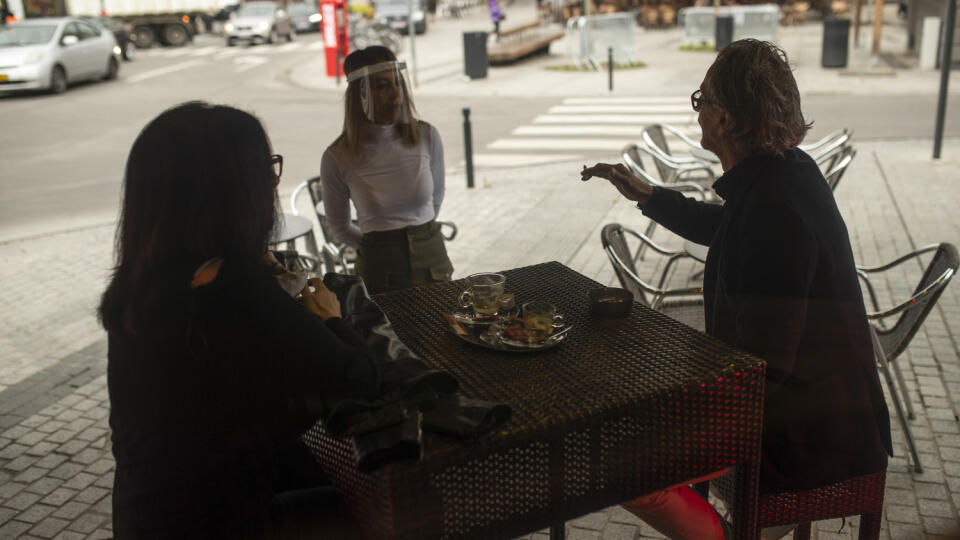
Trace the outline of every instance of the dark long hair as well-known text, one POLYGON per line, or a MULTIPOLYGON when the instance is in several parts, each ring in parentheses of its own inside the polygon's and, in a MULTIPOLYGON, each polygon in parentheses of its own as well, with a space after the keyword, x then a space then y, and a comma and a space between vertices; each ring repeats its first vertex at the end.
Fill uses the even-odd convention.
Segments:
POLYGON ((278 202, 270 157, 271 147, 260 121, 249 113, 227 106, 196 102, 188 102, 166 110, 145 127, 135 141, 128 157, 124 179, 122 208, 115 241, 116 263, 112 279, 102 298, 99 313, 101 322, 108 331, 135 334, 143 332, 145 318, 159 306, 173 306, 187 296, 192 272, 206 260, 217 257, 228 257, 252 261, 261 261, 267 247, 270 233, 278 216, 278 202))
POLYGON ((729 111, 734 120, 729 136, 741 149, 753 154, 779 154, 800 144, 812 124, 806 122, 803 116, 799 91, 785 52, 774 44, 753 39, 742 39, 730 44, 721 51, 707 72, 707 94, 723 109, 729 111))
MULTIPOLYGON (((347 155, 354 160, 360 160, 362 124, 368 121, 361 105, 360 88, 363 80, 357 79, 348 84, 345 95, 344 121, 342 134, 333 144, 341 144, 345 145, 347 155)), ((353 71, 363 67, 383 62, 396 61, 396 57, 390 49, 382 46, 372 46, 352 52, 344 60, 344 72, 349 75, 353 71)), ((398 123, 395 127, 402 136, 405 146, 416 146, 419 142, 420 132, 418 122, 398 123)), ((407 95, 404 106, 408 108, 407 112, 411 118, 415 117, 415 109, 411 95, 407 95)))

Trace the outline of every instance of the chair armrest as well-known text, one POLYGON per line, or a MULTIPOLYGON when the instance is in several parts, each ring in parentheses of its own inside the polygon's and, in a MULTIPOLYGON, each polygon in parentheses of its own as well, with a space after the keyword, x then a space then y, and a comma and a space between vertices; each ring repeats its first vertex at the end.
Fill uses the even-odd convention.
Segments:
POLYGON ((899 257, 891 262, 875 266, 857 265, 856 269, 861 272, 870 273, 884 271, 894 267, 908 260, 930 252, 935 251, 939 248, 939 244, 932 244, 923 247, 899 257))
MULTIPOLYGON (((656 297, 660 297, 688 295, 697 295, 703 293, 703 287, 691 287, 671 289, 663 289, 649 284, 642 279, 629 269, 615 252, 613 248, 608 246, 605 250, 612 263, 614 264, 646 292, 656 297)), ((660 246, 650 246, 656 249, 660 246)), ((654 302, 659 304, 659 299, 654 302)))
POLYGON ((698 164, 681 164, 678 172, 678 176, 688 174, 693 172, 702 171, 712 180, 716 180, 716 176, 712 168, 705 164, 702 163, 698 164))
MULTIPOLYGON (((702 200, 706 200, 711 198, 707 191, 700 185, 694 182, 676 182, 668 184, 663 183, 646 172, 640 164, 636 163, 633 153, 638 150, 642 150, 651 155, 651 151, 646 148, 642 148, 635 144, 628 144, 622 149, 621 154, 622 159, 629 170, 637 176, 655 186, 683 192, 688 192, 692 191, 700 194, 702 200)), ((652 156, 653 160, 657 158, 652 156)))
POLYGON ((641 136, 646 147, 653 153, 665 162, 674 167, 691 166, 695 165, 709 168, 709 162, 694 156, 677 156, 668 154, 653 141, 647 132, 642 132, 641 136))
POLYGON ((917 301, 923 297, 945 286, 947 282, 951 279, 954 273, 954 269, 948 267, 938 278, 922 289, 917 292, 904 302, 887 310, 880 312, 867 312, 867 319, 883 319, 900 313, 914 306, 917 301))
POLYGON ((300 192, 307 188, 307 182, 301 182, 294 190, 290 197, 290 203, 291 211, 293 215, 299 216, 296 203, 297 198, 300 192))
POLYGON ((662 255, 670 257, 686 255, 689 256, 684 250, 670 250, 663 247, 654 242, 654 241, 644 234, 633 230, 629 228, 623 227, 623 232, 632 236, 658 253, 662 255))
POLYGON ((874 311, 866 313, 870 320, 883 319, 900 313, 913 306, 919 299, 943 286, 953 277, 954 269, 948 269, 926 287, 918 291, 905 301, 891 308, 881 311, 872 284, 866 274, 886 271, 919 256, 939 249, 939 244, 932 244, 903 255, 887 263, 874 266, 868 266, 860 265, 856 266, 857 273, 861 280, 865 281, 874 311))
POLYGON ((441 225, 441 233, 444 237, 446 241, 452 241, 456 236, 458 232, 458 228, 453 222, 447 221, 437 221, 437 223, 441 225), (444 233, 443 226, 450 230, 444 233))
POLYGON ((693 148, 702 149, 702 147, 698 142, 694 141, 681 131, 673 126, 665 124, 661 124, 661 127, 677 137, 683 141, 684 143, 693 148))
POLYGON ((812 143, 798 145, 798 148, 810 154, 815 153, 819 153, 819 149, 834 139, 842 139, 841 144, 849 140, 853 133, 848 128, 841 128, 830 133, 818 140, 812 143))

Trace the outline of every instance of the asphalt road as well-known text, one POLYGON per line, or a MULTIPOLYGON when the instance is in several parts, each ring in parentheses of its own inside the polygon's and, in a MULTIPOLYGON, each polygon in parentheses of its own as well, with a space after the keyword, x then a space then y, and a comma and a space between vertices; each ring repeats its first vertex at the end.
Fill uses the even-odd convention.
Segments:
MULTIPOLYGON (((125 158, 139 130, 163 109, 184 101, 197 99, 230 104, 252 111, 263 120, 277 152, 285 155, 285 171, 280 192, 289 193, 296 184, 318 173, 321 150, 338 135, 342 124, 342 97, 340 91, 307 89, 296 85, 289 76, 294 67, 319 55, 318 35, 301 36, 295 44, 229 49, 218 39, 205 35, 183 51, 141 52, 133 62, 124 62, 118 81, 82 84, 59 96, 21 95, 0 97, 0 115, 4 125, 0 137, 0 242, 113 221, 116 217, 125 158)), ((852 127, 857 139, 932 137, 936 101, 934 96, 854 96, 812 95, 803 97, 806 115, 816 123, 811 138, 839 127, 852 127)), ((422 117, 434 123, 444 137, 448 170, 462 170, 464 150, 461 108, 470 107, 475 151, 481 153, 486 146, 561 102, 559 98, 465 98, 453 96, 416 100, 422 117)), ((947 136, 960 136, 960 124, 947 123, 947 136)), ((609 150, 578 153, 608 158, 609 150)), ((419 46, 430 47, 431 32, 426 33, 419 46)))

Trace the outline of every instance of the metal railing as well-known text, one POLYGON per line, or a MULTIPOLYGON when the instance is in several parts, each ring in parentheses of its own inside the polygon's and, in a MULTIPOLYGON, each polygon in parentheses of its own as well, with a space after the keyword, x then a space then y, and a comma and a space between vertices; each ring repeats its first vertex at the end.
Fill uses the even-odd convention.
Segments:
POLYGON ((609 48, 614 49, 614 63, 632 63, 636 57, 636 39, 637 25, 632 13, 613 13, 571 18, 567 21, 566 36, 568 55, 574 64, 596 70, 607 60, 609 48))
POLYGON ((720 16, 732 16, 734 21, 733 40, 748 38, 753 38, 765 41, 776 41, 778 36, 778 28, 780 12, 778 6, 773 4, 708 7, 692 7, 684 8, 679 11, 678 20, 683 29, 683 40, 684 44, 698 45, 715 43, 715 17, 720 16))

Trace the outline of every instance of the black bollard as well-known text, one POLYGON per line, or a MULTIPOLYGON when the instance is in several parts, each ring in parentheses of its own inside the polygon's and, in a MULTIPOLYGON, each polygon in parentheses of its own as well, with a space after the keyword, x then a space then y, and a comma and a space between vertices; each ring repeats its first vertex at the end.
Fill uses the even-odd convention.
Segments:
POLYGON ((469 117, 470 113, 470 108, 462 108, 463 119, 464 118, 463 122, 466 168, 467 188, 474 188, 473 156, 472 153, 472 142, 471 125, 469 117))
MULTIPOLYGON (((951 70, 953 46, 943 46, 940 53, 941 57, 940 61, 941 75, 936 114, 936 119, 934 139, 933 159, 940 159, 947 102, 949 75, 951 70)), ((942 36, 942 44, 954 44, 954 31, 956 16, 956 2, 947 2, 946 10, 945 25, 942 36)))
POLYGON ((614 50, 611 46, 608 49, 608 87, 609 91, 613 92, 613 82, 614 60, 614 50))

